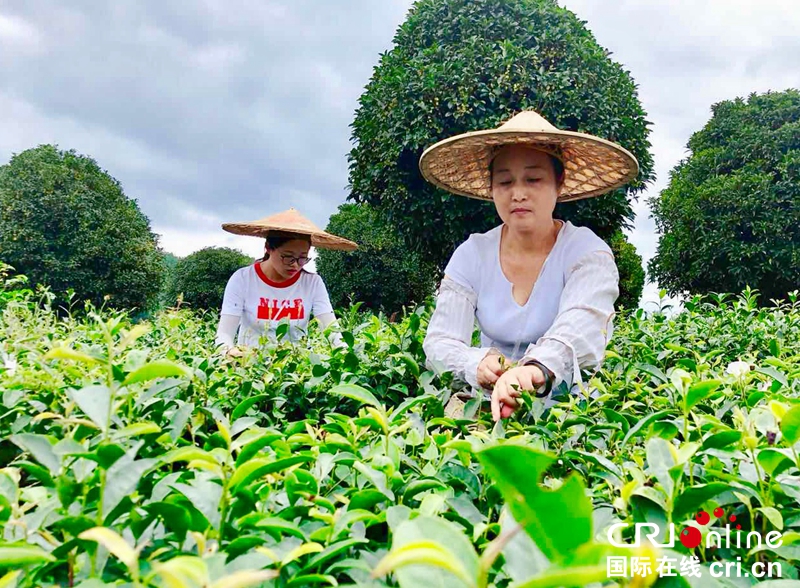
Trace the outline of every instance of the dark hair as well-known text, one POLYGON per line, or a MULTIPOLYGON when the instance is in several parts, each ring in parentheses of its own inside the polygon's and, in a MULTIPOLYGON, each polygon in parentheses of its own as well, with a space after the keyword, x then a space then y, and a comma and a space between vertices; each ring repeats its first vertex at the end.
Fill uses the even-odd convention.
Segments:
MULTIPOLYGON (((565 175, 565 168, 563 162, 558 157, 546 152, 552 164, 557 184, 563 183, 565 175)), ((493 176, 494 156, 489 164, 490 180, 490 185, 493 180, 493 176)))
MULTIPOLYGON (((282 232, 278 233, 272 233, 267 236, 265 242, 265 250, 272 250, 277 249, 289 242, 295 240, 305 241, 310 243, 310 237, 307 235, 282 232)), ((266 251, 262 261, 263 261, 269 258, 269 253, 266 251)))

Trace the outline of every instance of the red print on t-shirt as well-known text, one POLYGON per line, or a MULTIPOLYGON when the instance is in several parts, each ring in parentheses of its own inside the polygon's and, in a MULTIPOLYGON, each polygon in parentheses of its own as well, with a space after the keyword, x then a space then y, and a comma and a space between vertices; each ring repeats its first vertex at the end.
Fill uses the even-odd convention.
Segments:
POLYGON ((278 321, 283 319, 300 320, 304 318, 305 314, 304 307, 302 299, 284 300, 261 298, 257 314, 257 318, 263 320, 273 320, 278 321))

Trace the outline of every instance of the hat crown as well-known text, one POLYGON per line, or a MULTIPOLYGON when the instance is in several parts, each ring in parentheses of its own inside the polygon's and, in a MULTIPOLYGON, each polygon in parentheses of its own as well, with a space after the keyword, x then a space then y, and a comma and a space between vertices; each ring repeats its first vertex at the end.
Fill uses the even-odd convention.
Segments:
POLYGON ((290 232, 293 227, 306 229, 316 231, 321 231, 315 224, 292 207, 285 211, 261 219, 255 223, 266 225, 277 225, 277 227, 283 227, 290 232))
POLYGON ((525 110, 514 116, 498 128, 504 131, 536 131, 549 132, 559 130, 538 113, 532 110, 525 110))

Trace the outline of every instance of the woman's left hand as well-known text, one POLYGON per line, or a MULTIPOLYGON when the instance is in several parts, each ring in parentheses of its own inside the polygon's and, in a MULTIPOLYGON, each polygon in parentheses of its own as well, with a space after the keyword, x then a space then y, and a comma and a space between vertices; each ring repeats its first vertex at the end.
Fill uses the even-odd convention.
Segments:
POLYGON ((498 380, 494 386, 491 399, 491 407, 493 419, 497 421, 501 418, 508 418, 519 406, 517 399, 520 395, 520 391, 533 391, 545 384, 545 376, 539 367, 531 365, 529 366, 517 366, 506 371, 498 380))

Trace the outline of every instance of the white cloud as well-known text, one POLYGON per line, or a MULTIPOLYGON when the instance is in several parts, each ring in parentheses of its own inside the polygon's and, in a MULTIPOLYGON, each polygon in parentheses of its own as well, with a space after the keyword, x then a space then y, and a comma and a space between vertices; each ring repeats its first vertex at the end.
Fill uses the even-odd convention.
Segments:
MULTIPOLYGON (((206 0, 189 4, 134 0, 99 3, 85 1, 27 0, 0 7, 0 161, 39 143, 53 143, 91 155, 118 180, 152 220, 165 248, 183 256, 206 245, 235 246, 255 256, 261 253, 261 242, 229 236, 218 226, 223 222, 258 218, 295 206, 322 227, 346 196, 350 128, 358 98, 411 4, 410 0, 353 0, 345 5, 319 0, 206 0)), ((635 205, 637 216, 631 238, 646 261, 656 252, 657 234, 645 200, 665 187, 669 171, 685 154, 686 141, 709 120, 711 104, 755 92, 799 87, 800 15, 796 0, 559 0, 584 20, 599 42, 632 73, 650 122, 657 180, 635 205)), ((657 298, 657 288, 649 284, 643 305, 657 298)))
MULTIPOLYGON (((699 2, 688 0, 624 0, 617 2, 600 2, 596 0, 560 0, 562 4, 586 21, 600 44, 612 52, 612 56, 631 72, 639 87, 640 98, 653 126, 652 141, 657 180, 641 197, 635 208, 637 216, 631 240, 646 262, 655 254, 658 237, 645 199, 658 194, 667 184, 669 172, 687 153, 685 146, 692 133, 702 128, 711 116, 711 106, 716 102, 747 96, 751 93, 800 87, 800 68, 796 65, 800 51, 800 11, 795 0, 706 0, 699 2)), ((643 296, 642 305, 650 309, 658 299, 658 287, 649 283, 643 296)))

